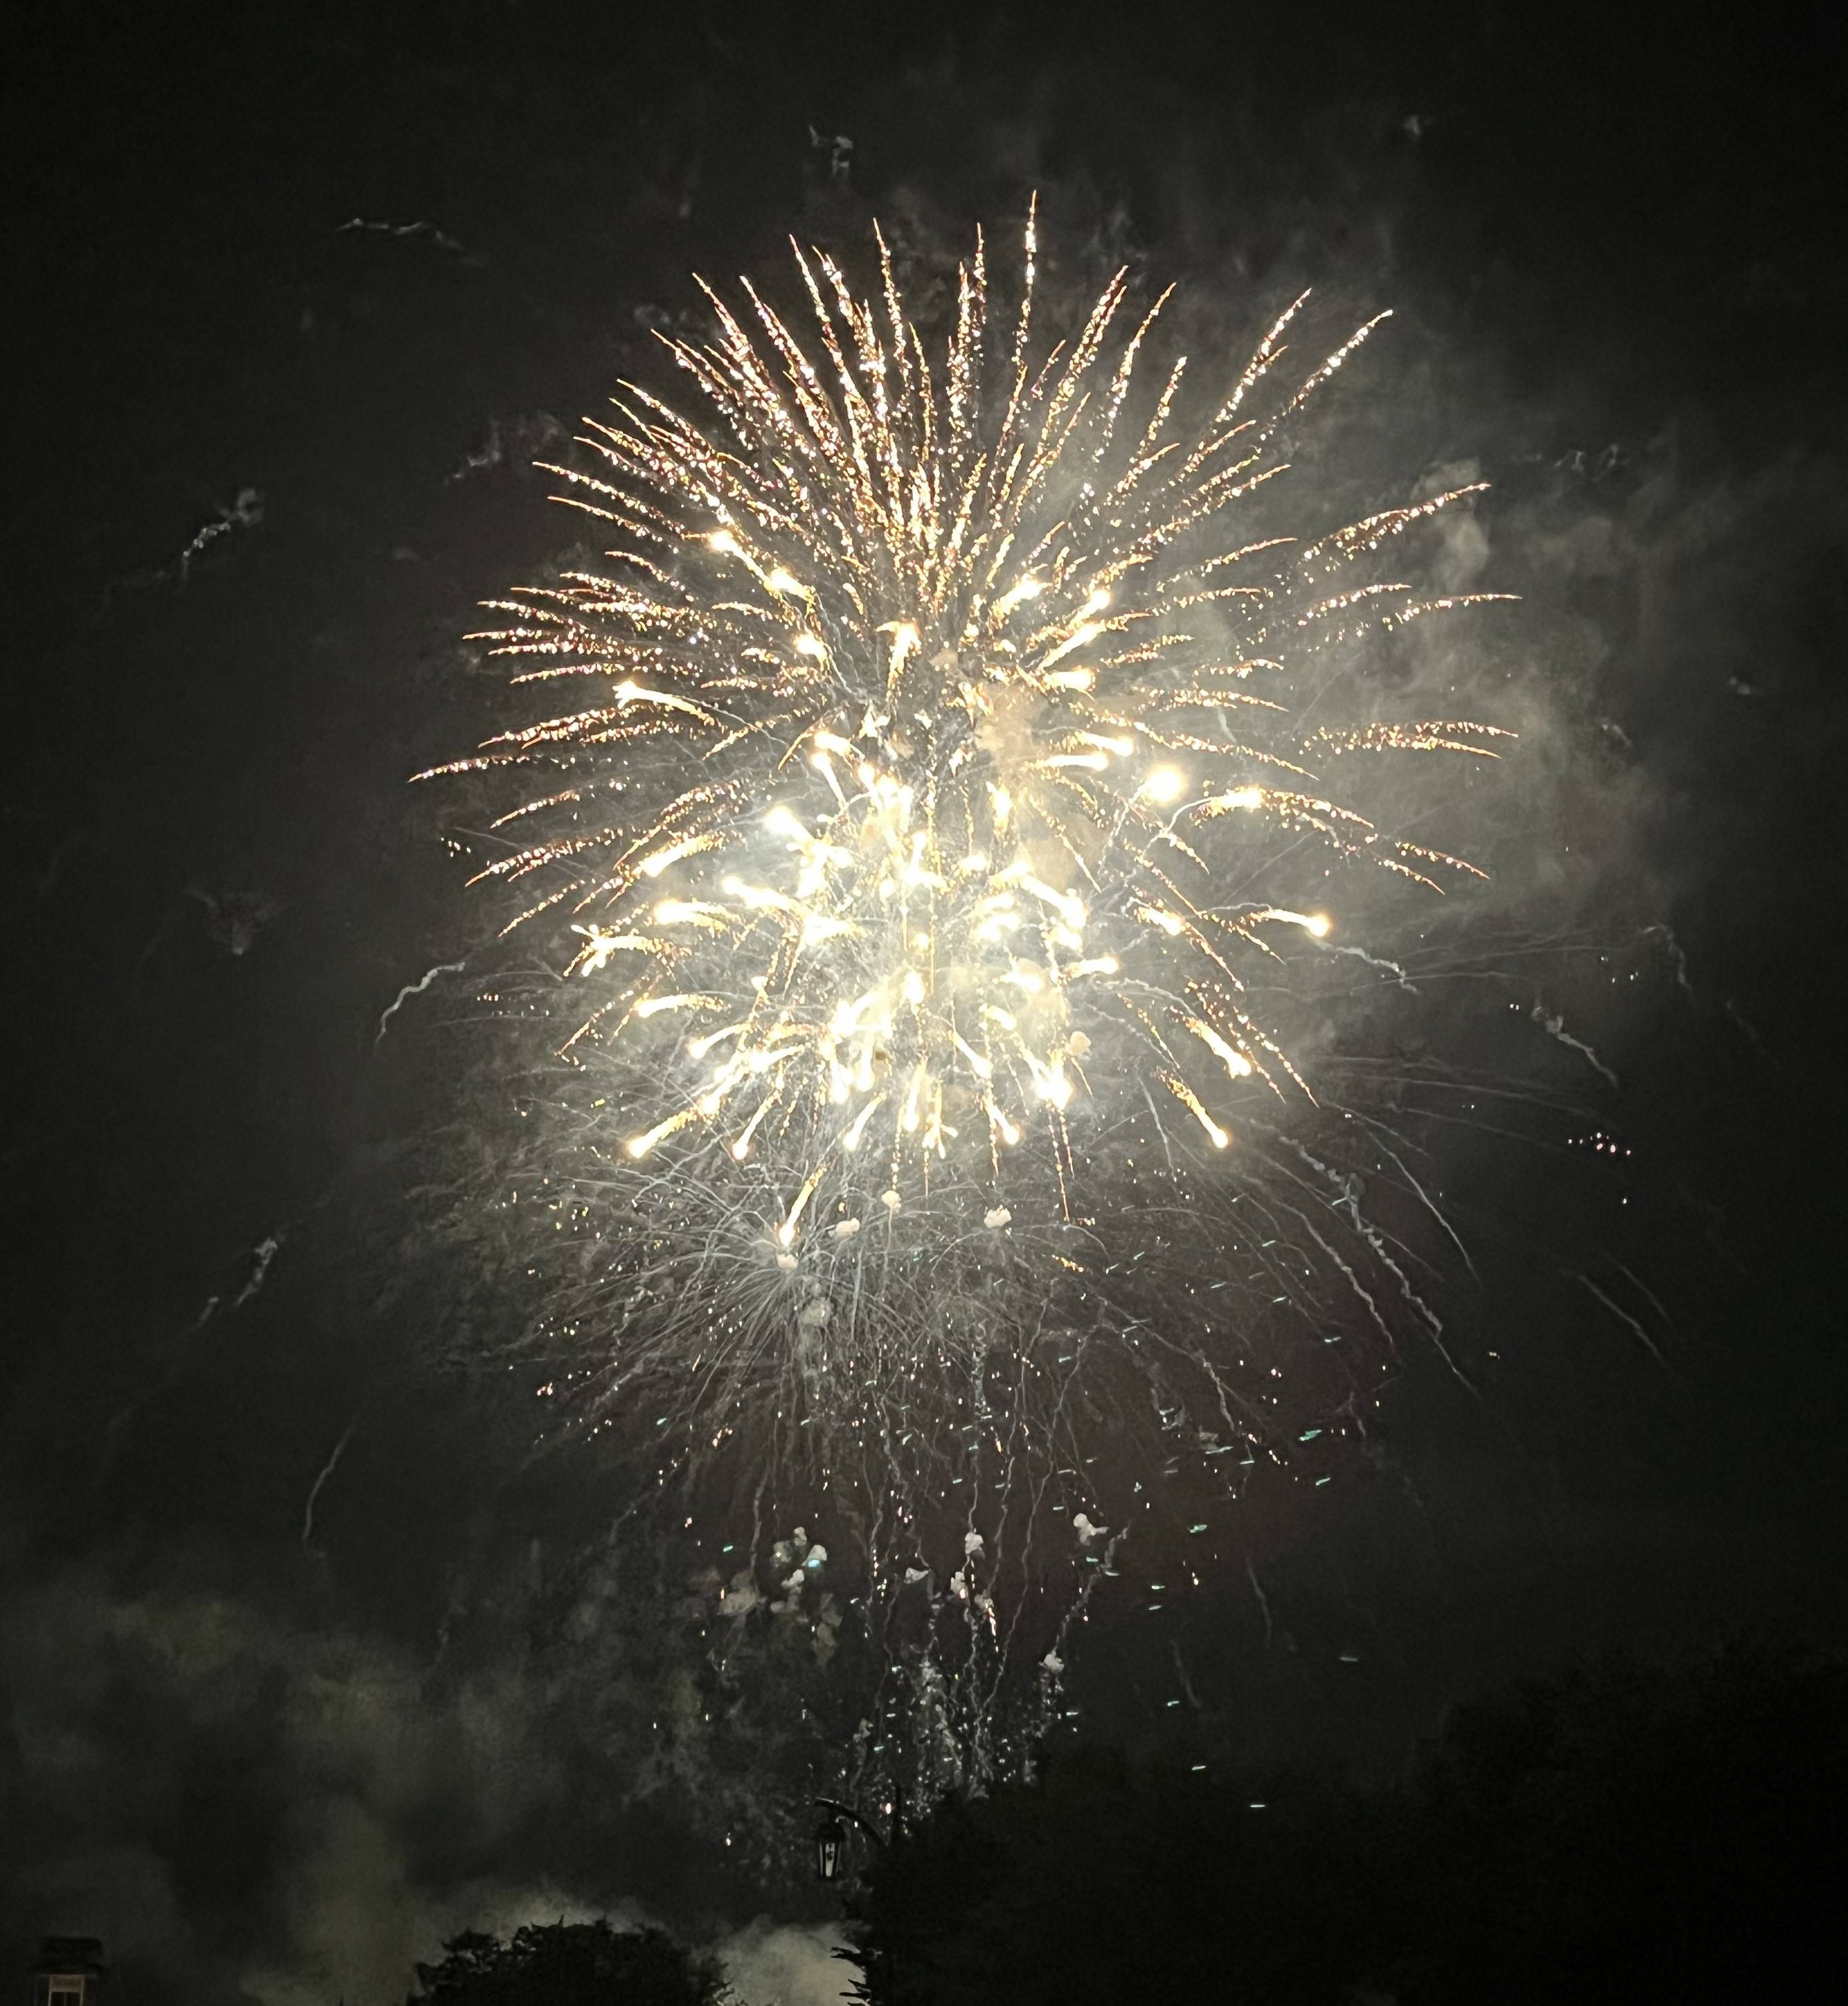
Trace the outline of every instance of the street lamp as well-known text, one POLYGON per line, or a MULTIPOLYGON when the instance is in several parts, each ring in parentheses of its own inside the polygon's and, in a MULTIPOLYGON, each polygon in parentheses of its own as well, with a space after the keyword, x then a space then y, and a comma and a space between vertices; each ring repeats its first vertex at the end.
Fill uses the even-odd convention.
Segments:
POLYGON ((884 1835, 852 1807, 831 1798, 817 1797, 813 1801, 826 1814, 813 1837, 818 1878, 830 1883, 838 1879, 845 1853, 848 1835, 844 1821, 850 1821, 866 1834, 875 1846, 883 1851, 887 1843, 884 1835))
POLYGON ((838 1878, 848 1839, 847 1828, 838 1815, 830 1813, 817 1829, 814 1842, 817 1867, 819 1879, 830 1883, 838 1878))

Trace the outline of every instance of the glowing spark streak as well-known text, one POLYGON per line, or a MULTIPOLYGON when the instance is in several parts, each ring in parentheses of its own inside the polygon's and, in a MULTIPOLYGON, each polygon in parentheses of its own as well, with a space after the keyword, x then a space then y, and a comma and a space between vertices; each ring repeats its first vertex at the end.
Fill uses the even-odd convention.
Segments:
POLYGON ((1304 913, 1282 908, 1265 907, 1256 910, 1245 916, 1252 923, 1272 921, 1298 926, 1318 938, 1325 938, 1331 929, 1331 922, 1326 915, 1304 913))
POLYGON ((645 1156, 662 1140, 683 1128, 695 1119, 695 1111, 691 1109, 683 1109, 671 1115, 647 1131, 629 1140, 624 1146, 631 1159, 639 1160, 645 1156))
POLYGON ((801 1216, 820 1183, 827 1167, 827 1159, 817 1163, 802 1186, 782 1224, 778 1227, 777 1238, 785 1249, 792 1245, 801 1216))
POLYGON ((1193 1114, 1216 1149, 1224 1149, 1231 1141, 1230 1134, 1213 1118, 1189 1087, 1183 1082, 1172 1077, 1165 1077, 1165 1082, 1193 1114))
POLYGON ((684 1009, 708 1009, 724 1007, 725 1001, 723 998, 693 993, 685 993, 642 999, 634 1006, 634 1015, 644 1020, 661 1012, 684 1009))
POLYGON ((869 1102, 859 1113, 842 1137, 842 1147, 849 1151, 858 1150, 866 1125, 884 1098, 881 1096, 869 1102))
POLYGON ((1228 1043, 1213 1026, 1196 1018, 1188 1018, 1187 1026, 1223 1062, 1229 1075, 1235 1080, 1249 1077, 1253 1069, 1249 1058, 1228 1043))

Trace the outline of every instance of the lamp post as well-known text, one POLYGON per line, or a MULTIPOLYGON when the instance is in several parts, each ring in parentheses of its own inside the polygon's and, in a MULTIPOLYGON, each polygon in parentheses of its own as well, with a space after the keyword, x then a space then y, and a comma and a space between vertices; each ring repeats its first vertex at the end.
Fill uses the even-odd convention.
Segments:
POLYGON ((849 1821, 866 1834, 877 1848, 884 1851, 887 1841, 875 1826, 849 1805, 826 1797, 817 1797, 813 1801, 826 1815, 815 1833, 814 1845, 818 1878, 831 1883, 838 1878, 848 1836, 845 1821, 849 1821))

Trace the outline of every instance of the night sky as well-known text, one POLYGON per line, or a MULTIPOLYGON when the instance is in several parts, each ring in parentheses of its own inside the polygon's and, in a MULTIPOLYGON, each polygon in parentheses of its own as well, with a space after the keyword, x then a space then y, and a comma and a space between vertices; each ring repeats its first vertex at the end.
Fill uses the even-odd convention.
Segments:
POLYGON ((1130 1744, 1395 1765, 1458 1698, 1607 1648, 1682 1663, 1727 1644, 1845 1648, 1839 984, 1848 485, 1839 372, 1848 265, 1827 192, 1842 125, 1839 76, 1794 10, 1617 39, 1618 10, 1417 6, 1164 30, 1161 8, 993 12, 532 5, 47 11, 10 51, 4 107, 9 289, 4 1191, 13 1276, 0 1382, 0 1960, 17 1970, 41 1933, 101 1934, 123 1973, 123 2001, 388 2001, 447 1930, 571 1912, 647 1914, 733 1949, 762 1996, 831 1997, 817 1895, 729 1861, 687 1799, 718 1784, 655 1728, 672 1677, 648 1582, 621 1552, 594 1450, 532 1456, 526 1413, 468 1362, 473 1303, 415 1232, 408 1194, 469 1106, 466 1012, 438 984, 380 1025, 399 991, 477 938, 435 806, 405 779, 492 729, 498 693, 462 646, 476 601, 554 560, 564 540, 530 463, 649 357, 649 328, 694 303, 690 279, 774 266, 791 231, 852 242, 878 213, 955 242, 1041 199, 1052 272, 1099 277, 1123 258, 1222 317, 1229 356, 1295 285, 1400 316, 1356 417, 1408 475, 1472 462, 1496 487, 1480 519, 1520 611, 1496 639, 1539 664, 1549 699, 1528 772, 1555 867, 1514 876, 1552 953, 1537 991, 1620 1083, 1556 1051, 1547 1091, 1586 1111, 1548 1151, 1459 1146, 1481 1274, 1456 1300, 1477 1391, 1408 1352, 1369 1445, 1327 1488, 1256 1514, 1248 1550, 1160 1628, 1103 1610, 1073 1675, 1088 1732, 1130 1744), (1639 1337, 1574 1278, 1618 1263, 1661 1305, 1639 1337), (1621 1177, 1583 1160, 1593 1132, 1618 1141, 1621 1177))

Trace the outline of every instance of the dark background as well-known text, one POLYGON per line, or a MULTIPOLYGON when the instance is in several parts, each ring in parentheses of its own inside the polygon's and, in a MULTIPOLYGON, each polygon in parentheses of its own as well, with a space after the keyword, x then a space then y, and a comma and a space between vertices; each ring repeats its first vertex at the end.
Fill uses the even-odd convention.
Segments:
MULTIPOLYGON (((1098 1733, 1391 1766, 1456 1698, 1593 1649, 1686 1659, 1734 1638, 1839 1649, 1846 1640, 1839 1281, 1844 254, 1830 199, 1843 110, 1819 29, 1795 10, 1632 29, 1614 9, 1174 10, 596 9, 542 5, 40 12, 11 48, 4 106, 9 286, 4 1192, 12 1249, 0 1409, 0 1940, 15 1967, 40 1930, 106 1932, 136 1996, 388 1996, 444 1926, 627 1901, 723 1937, 764 1900, 685 1801, 718 1781, 656 1742, 668 1671, 634 1666, 648 1625, 585 1553, 607 1517, 589 1459, 531 1472, 494 1388, 430 1367, 395 1199, 454 1071, 440 982, 376 1033, 394 996, 473 938, 455 870, 404 776, 480 736, 494 699, 460 645, 475 600, 541 568, 564 540, 527 463, 648 357, 649 318, 690 304, 687 273, 764 269, 792 230, 848 240, 875 211, 959 239, 1041 192, 1054 273, 1131 261, 1223 308, 1230 354, 1295 280, 1401 312, 1372 396, 1428 466, 1475 456, 1505 499, 1484 519, 1556 684, 1557 747, 1596 802, 1559 929, 1607 945, 1614 977, 1572 991, 1574 1022, 1623 1082, 1576 1082, 1629 1150, 1623 1259, 1664 1305, 1647 1347, 1559 1276, 1543 1217, 1488 1265, 1472 1339, 1502 1362, 1480 1399, 1409 1360, 1366 1459, 1305 1508, 1267 1519, 1249 1574, 1210 1581, 1168 1633, 1102 1621, 1083 1695, 1098 1733), (845 178, 810 132, 854 141, 845 178)), ((734 1942, 815 1987, 811 1944, 762 1925, 734 1942)), ((1546 1167, 1496 1184, 1509 1217, 1570 1202, 1546 1167)))

